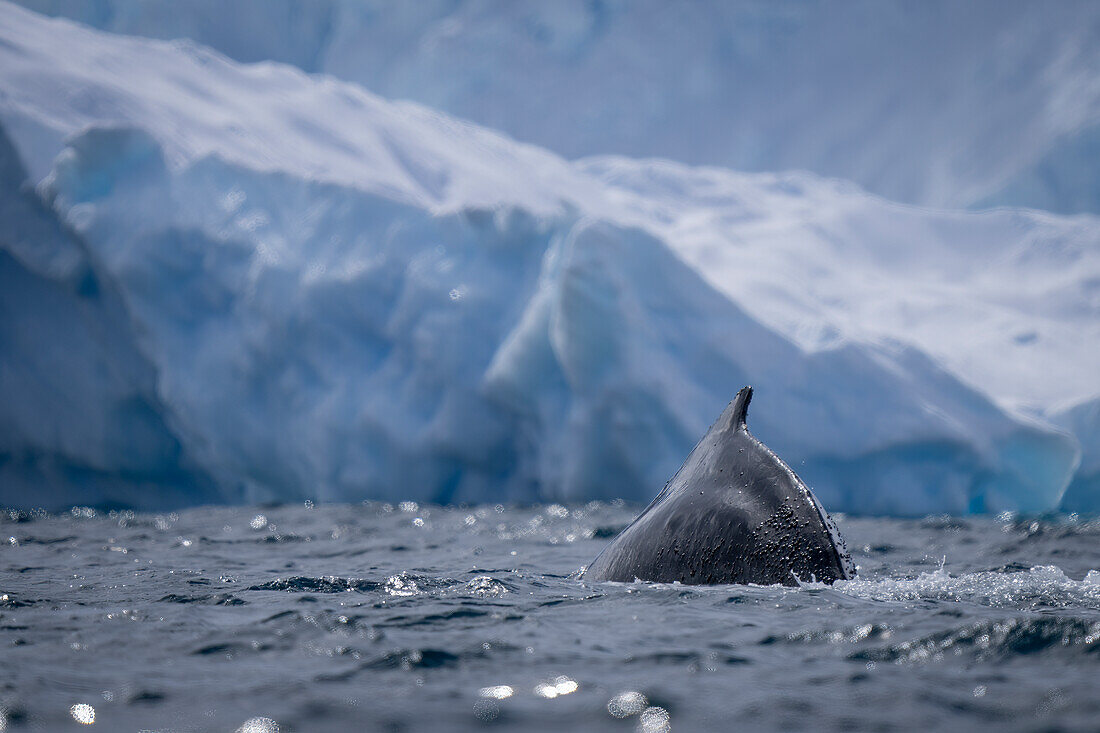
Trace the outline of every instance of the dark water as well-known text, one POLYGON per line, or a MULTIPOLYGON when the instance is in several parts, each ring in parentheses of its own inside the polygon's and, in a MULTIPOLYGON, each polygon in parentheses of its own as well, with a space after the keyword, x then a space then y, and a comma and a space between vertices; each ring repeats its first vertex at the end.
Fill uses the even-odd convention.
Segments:
POLYGON ((485 727, 531 730, 986 730, 1100 730, 1100 572, 1100 524, 1070 517, 1032 521, 1009 518, 900 520, 839 518, 862 577, 833 587, 698 587, 585 583, 574 575, 639 508, 614 505, 452 508, 374 505, 197 509, 164 516, 78 510, 58 516, 0 513, 0 730, 80 730, 79 717, 104 730, 218 731, 467 730, 485 727))

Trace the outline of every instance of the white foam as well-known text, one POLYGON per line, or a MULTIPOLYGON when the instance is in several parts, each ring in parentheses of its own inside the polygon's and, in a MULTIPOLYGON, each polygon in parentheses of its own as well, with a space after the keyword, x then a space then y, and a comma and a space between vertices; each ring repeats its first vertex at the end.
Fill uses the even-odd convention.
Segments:
POLYGON ((988 571, 953 575, 943 569, 922 573, 915 578, 905 579, 855 579, 836 582, 833 587, 841 593, 863 599, 889 602, 950 601, 980 604, 1000 608, 1007 608, 1064 606, 1100 610, 1100 572, 1092 569, 1083 580, 1072 580, 1057 566, 1036 566, 1025 572, 1004 573, 988 571))

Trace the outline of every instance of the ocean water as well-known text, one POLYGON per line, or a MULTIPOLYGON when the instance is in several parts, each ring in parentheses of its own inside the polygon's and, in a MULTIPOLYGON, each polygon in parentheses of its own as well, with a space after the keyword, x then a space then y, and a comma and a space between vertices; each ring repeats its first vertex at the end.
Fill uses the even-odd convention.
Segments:
POLYGON ((372 504, 200 508, 160 515, 78 509, 62 514, 0 512, 0 730, 223 731, 458 731, 488 729, 601 731, 790 730, 945 730, 1096 731, 1100 723, 1100 524, 1071 516, 896 519, 838 517, 861 576, 829 587, 690 586, 594 583, 578 580, 577 572, 642 507, 618 504, 450 507, 372 504))

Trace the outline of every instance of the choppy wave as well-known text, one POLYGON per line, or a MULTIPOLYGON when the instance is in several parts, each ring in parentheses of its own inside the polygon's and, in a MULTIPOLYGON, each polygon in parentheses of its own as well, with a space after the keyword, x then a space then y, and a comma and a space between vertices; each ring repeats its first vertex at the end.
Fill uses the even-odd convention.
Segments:
POLYGON ((1062 653, 1095 654, 1100 650, 1100 620, 1069 617, 1040 617, 1036 618, 1011 618, 971 623, 956 629, 854 653, 852 658, 889 662, 919 662, 943 660, 947 655, 963 656, 976 660, 1014 660, 1019 657, 1051 651, 1062 653))
POLYGON ((523 730, 705 730, 730 720, 750 720, 758 730, 822 729, 1092 730, 1100 712, 1094 681, 1100 630, 1100 555, 1097 523, 1064 517, 880 519, 839 517, 862 575, 832 586, 692 586, 640 583, 591 583, 574 575, 608 542, 598 529, 623 526, 640 507, 618 504, 443 507, 399 504, 203 508, 165 515, 78 509, 60 515, 0 513, 0 628, 7 643, 0 671, 0 712, 9 731, 72 726, 75 710, 106 729, 275 730, 337 731, 365 727, 467 731, 491 724, 523 730))

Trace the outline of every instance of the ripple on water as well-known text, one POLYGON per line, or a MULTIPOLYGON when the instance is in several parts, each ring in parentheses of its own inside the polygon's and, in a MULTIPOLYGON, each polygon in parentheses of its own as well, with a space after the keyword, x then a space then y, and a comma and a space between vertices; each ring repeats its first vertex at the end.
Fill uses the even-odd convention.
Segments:
MULTIPOLYGON (((368 593, 379 592, 392 597, 410 597, 460 587, 462 592, 481 597, 501 596, 511 591, 506 583, 490 576, 480 575, 464 583, 455 579, 434 577, 403 571, 386 577, 382 582, 367 579, 330 576, 313 577, 297 576, 276 579, 252 585, 245 589, 249 591, 280 591, 292 593, 332 593, 355 592, 368 593)), ((208 596, 182 596, 174 594, 161 600, 184 603, 210 600, 208 596)))
POLYGON ((245 590, 252 591, 281 591, 293 593, 333 593, 357 591, 362 592, 376 591, 380 586, 378 582, 368 580, 349 578, 341 578, 334 576, 311 577, 303 576, 286 577, 250 586, 245 590))
POLYGON ((227 606, 246 605, 247 602, 231 594, 220 593, 218 594, 178 594, 172 593, 159 598, 159 602, 185 604, 190 604, 194 603, 227 606))
POLYGON ((1043 616, 1035 618, 1013 618, 968 624, 957 629, 938 633, 882 647, 862 650, 852 654, 851 658, 879 662, 911 663, 942 660, 948 655, 980 660, 1012 660, 1031 655, 1046 653, 1096 655, 1100 649, 1100 621, 1075 618, 1063 618, 1043 616))
POLYGON ((617 532, 640 507, 569 505, 435 507, 403 505, 212 507, 153 515, 86 510, 44 517, 0 512, 0 551, 7 568, 0 575, 0 627, 7 635, 0 659, 0 705, 9 731, 38 724, 84 728, 70 714, 73 704, 95 706, 94 729, 191 728, 229 731, 401 729, 467 729, 489 722, 503 729, 645 731, 714 729, 727 721, 765 731, 813 727, 820 730, 933 729, 970 730, 1092 730, 1100 712, 1094 684, 1100 637, 1100 572, 1100 524, 1017 518, 843 519, 843 529, 867 570, 861 578, 830 586, 776 587, 590 583, 571 574, 607 543, 592 534, 617 532), (265 541, 277 535, 309 541, 265 541), (196 708, 196 680, 204 696, 196 708))
POLYGON ((446 650, 429 648, 425 649, 412 648, 391 650, 371 657, 351 669, 335 673, 323 673, 316 677, 316 682, 344 682, 366 672, 386 670, 412 671, 418 669, 433 669, 457 666, 467 655, 456 654, 446 650))

